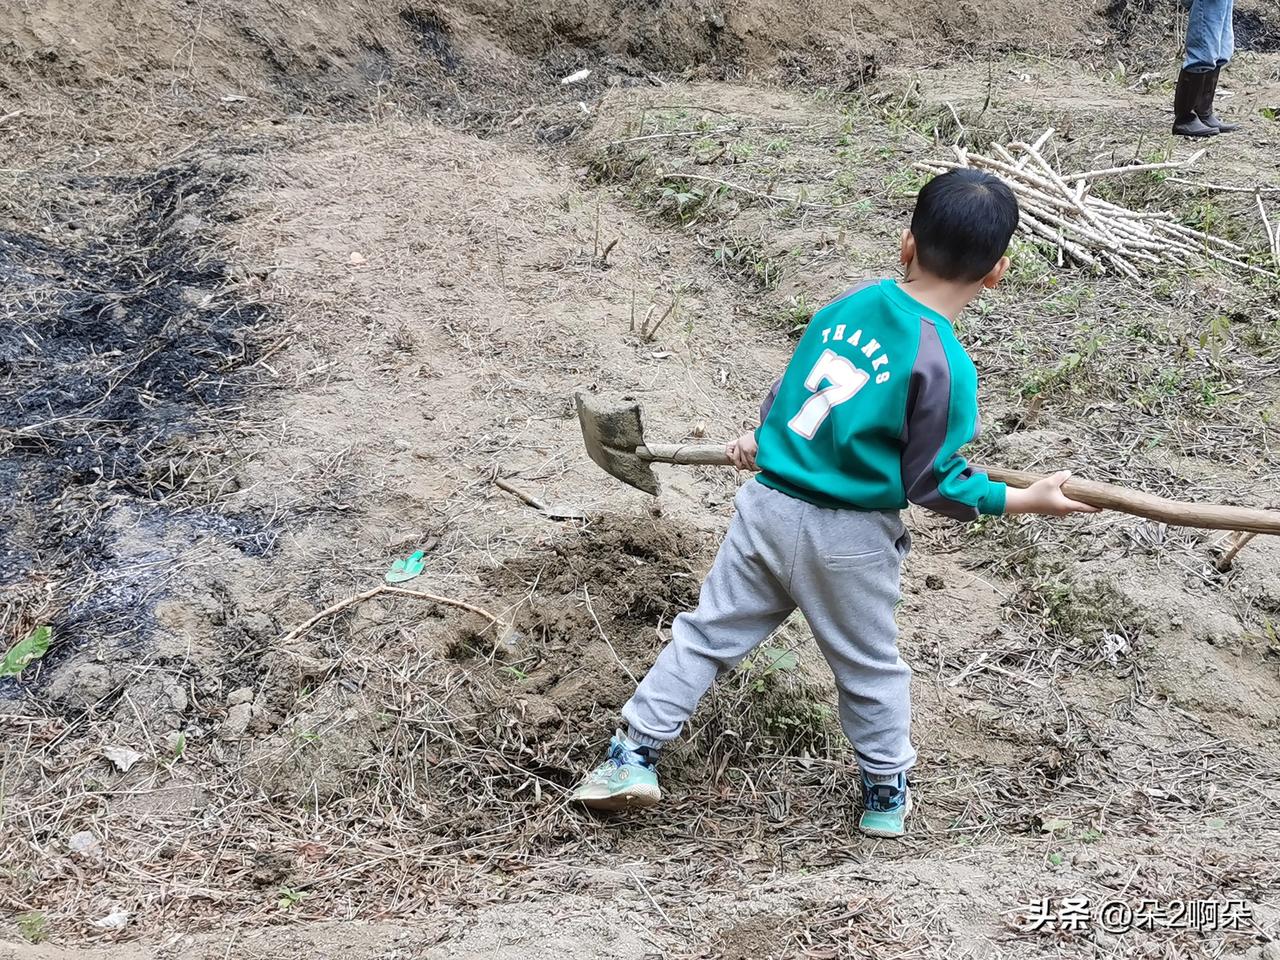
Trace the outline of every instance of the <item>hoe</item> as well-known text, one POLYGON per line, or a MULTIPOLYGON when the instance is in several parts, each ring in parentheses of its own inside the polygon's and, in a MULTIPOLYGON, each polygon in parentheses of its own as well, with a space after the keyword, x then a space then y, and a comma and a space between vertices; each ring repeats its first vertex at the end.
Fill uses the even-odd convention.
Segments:
MULTIPOLYGON (((645 440, 640 405, 630 400, 611 402, 579 391, 575 398, 585 446, 591 459, 613 477, 654 496, 659 493, 659 481, 652 468, 653 463, 700 465, 730 465, 723 444, 650 443, 645 440)), ((1064 494, 1077 501, 1174 525, 1238 531, 1243 536, 1255 534, 1280 534, 1280 511, 1227 505, 1192 503, 1171 500, 1110 484, 1072 478, 1063 486, 1064 494)), ((1034 473, 1001 468, 974 466, 994 479, 1022 489, 1042 478, 1034 473)), ((1229 552, 1233 558, 1241 543, 1229 552)))

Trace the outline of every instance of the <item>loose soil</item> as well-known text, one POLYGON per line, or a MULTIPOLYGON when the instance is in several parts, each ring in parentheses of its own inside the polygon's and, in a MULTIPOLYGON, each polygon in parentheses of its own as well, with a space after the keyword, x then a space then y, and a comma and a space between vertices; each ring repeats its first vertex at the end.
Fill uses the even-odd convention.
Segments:
MULTIPOLYGON (((746 427, 812 311, 858 279, 886 274, 918 182, 911 161, 1058 129, 1059 162, 1076 168, 1188 153, 1166 136, 1178 5, 919 4, 907 10, 828 4, 625 3, 397 5, 27 4, 0 14, 0 279, 0 649, 49 623, 55 642, 45 658, 0 685, 0 959, 773 957, 1259 957, 1278 933, 1280 545, 1260 537, 1225 575, 1213 566, 1223 538, 1122 517, 986 520, 963 528, 915 509, 899 619, 914 682, 917 816, 905 842, 871 841, 852 832, 857 768, 834 720, 832 680, 800 618, 716 686, 663 765, 664 805, 635 817, 588 816, 564 803, 709 566, 742 478, 727 470, 663 468, 660 499, 618 485, 585 457, 571 399, 578 389, 640 399, 653 439, 722 439, 746 427), (1102 900, 1244 900, 1254 921, 1238 931, 1028 930, 1028 903, 1074 895, 1102 900), (376 586, 393 559, 426 549, 426 572, 404 586, 488 609, 501 624, 447 603, 384 593, 294 630, 340 600, 376 586), (497 475, 545 501, 575 503, 590 519, 556 523, 492 484, 497 475), (105 756, 112 746, 140 755, 126 771, 105 756)), ((1010 280, 975 307, 960 330, 980 369, 986 430, 975 454, 1015 467, 1079 471, 1177 497, 1280 506, 1273 425, 1280 412, 1280 316, 1274 282, 1215 269, 1151 277, 1147 287, 1071 271, 1018 242, 1010 280)), ((1280 176, 1280 57, 1268 44, 1280 16, 1263 4, 1241 4, 1242 53, 1224 77, 1222 105, 1246 130, 1216 142, 1187 180, 1274 186, 1280 176)), ((1110 187, 1117 202, 1155 205, 1266 257, 1255 197, 1134 175, 1110 187)))

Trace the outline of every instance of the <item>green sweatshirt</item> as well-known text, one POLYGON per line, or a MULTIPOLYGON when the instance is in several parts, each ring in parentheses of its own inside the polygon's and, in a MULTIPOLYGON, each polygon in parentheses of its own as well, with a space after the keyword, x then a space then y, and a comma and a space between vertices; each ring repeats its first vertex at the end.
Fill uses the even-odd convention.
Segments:
POLYGON ((978 435, 977 372, 945 317, 913 299, 893 280, 865 282, 814 314, 784 374, 762 405, 757 458, 761 483, 787 495, 825 507, 877 510, 902 509, 909 501, 960 520, 1004 512, 1006 487, 971 469, 958 451, 978 435))

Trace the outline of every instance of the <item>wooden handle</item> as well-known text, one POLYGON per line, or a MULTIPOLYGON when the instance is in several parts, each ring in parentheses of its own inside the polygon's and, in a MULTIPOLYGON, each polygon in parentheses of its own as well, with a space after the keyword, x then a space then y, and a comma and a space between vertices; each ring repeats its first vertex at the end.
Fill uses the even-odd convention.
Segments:
MULTIPOLYGON (((1280 535, 1280 511, 1216 504, 1206 504, 1176 501, 1106 483, 1071 478, 1062 489, 1069 498, 1105 509, 1115 510, 1173 525, 1280 535)), ((731 464, 723 446, 711 444, 654 444, 636 448, 636 453, 646 460, 678 464, 718 466, 731 464)), ((986 473, 991 479, 1024 489, 1043 478, 1039 474, 1002 468, 973 466, 974 470, 986 473)))
POLYGON ((703 444, 664 444, 654 443, 636 448, 636 453, 643 459, 654 462, 695 465, 726 466, 731 464, 723 445, 703 444))
POLYGON ((507 492, 512 494, 529 505, 545 513, 547 509, 546 505, 540 500, 514 486, 504 479, 496 476, 494 480, 495 485, 507 492))
MULTIPOLYGON (((1072 478, 1063 486, 1063 491, 1069 498, 1105 509, 1115 510, 1179 526, 1246 531, 1255 533, 1280 534, 1280 511, 1225 505, 1181 502, 1131 490, 1111 484, 1072 478)), ((1024 489, 1041 479, 1041 475, 1022 471, 974 465, 973 470, 985 473, 993 480, 1024 489)))

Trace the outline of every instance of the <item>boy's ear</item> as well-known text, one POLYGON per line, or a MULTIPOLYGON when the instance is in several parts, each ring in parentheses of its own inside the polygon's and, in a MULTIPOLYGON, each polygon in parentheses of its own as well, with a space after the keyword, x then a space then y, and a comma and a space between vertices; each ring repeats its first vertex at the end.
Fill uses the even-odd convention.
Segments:
POLYGON ((983 287, 987 289, 992 289, 1000 282, 1010 265, 1010 258, 1004 255, 992 268, 982 280, 983 287))
POLYGON ((914 261, 916 254, 916 245, 914 237, 909 228, 903 228, 901 235, 900 260, 901 266, 908 267, 914 261))

